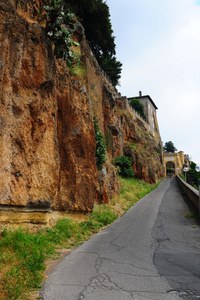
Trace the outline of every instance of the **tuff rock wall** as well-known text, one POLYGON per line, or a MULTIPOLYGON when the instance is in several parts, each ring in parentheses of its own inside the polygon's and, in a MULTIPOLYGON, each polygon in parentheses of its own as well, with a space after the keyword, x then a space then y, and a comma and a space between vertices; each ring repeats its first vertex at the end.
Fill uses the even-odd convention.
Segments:
POLYGON ((161 143, 153 139, 145 130, 145 125, 137 120, 127 107, 125 102, 119 98, 117 92, 100 69, 86 42, 83 28, 78 24, 74 37, 80 44, 79 49, 84 65, 84 76, 74 75, 62 60, 56 60, 53 55, 52 46, 45 35, 45 13, 42 7, 45 1, 39 0, 32 1, 0 0, 0 207, 9 209, 13 207, 31 210, 65 210, 87 212, 92 210, 94 203, 107 203, 119 190, 120 186, 115 167, 111 163, 112 159, 119 155, 125 154, 133 158, 133 169, 137 177, 150 182, 156 182, 163 174, 161 148, 161 143), (97 170, 95 158, 96 145, 93 120, 94 114, 98 118, 100 128, 107 140, 107 160, 101 172, 97 170))

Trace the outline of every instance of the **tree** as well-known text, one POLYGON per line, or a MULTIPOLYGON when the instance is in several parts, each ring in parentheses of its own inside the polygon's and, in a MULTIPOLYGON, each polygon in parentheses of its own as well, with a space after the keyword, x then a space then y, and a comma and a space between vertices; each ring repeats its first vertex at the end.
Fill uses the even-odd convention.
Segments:
POLYGON ((190 167, 192 170, 196 170, 196 163, 195 163, 192 161, 191 160, 190 167))
POLYGON ((115 41, 115 37, 114 37, 110 18, 110 14, 108 5, 102 0, 64 0, 66 8, 70 8, 75 14, 84 27, 87 40, 95 55, 95 56, 101 67, 112 81, 113 85, 118 85, 120 76, 122 64, 116 60, 115 41))
POLYGON ((144 113, 144 106, 140 101, 139 99, 131 99, 130 102, 131 107, 133 107, 146 121, 146 117, 144 113))
POLYGON ((195 163, 192 161, 191 160, 190 166, 190 170, 187 171, 187 182, 195 188, 198 189, 199 185, 200 173, 196 171, 196 163, 195 163))
POLYGON ((116 86, 119 84, 119 80, 121 76, 120 77, 122 66, 122 64, 118 61, 117 61, 115 56, 107 55, 108 56, 103 56, 99 59, 99 63, 102 68, 106 73, 107 75, 110 79, 113 85, 116 86))
POLYGON ((174 145, 172 141, 168 141, 170 142, 166 142, 164 148, 164 152, 169 152, 174 153, 176 150, 177 152, 177 150, 174 145))

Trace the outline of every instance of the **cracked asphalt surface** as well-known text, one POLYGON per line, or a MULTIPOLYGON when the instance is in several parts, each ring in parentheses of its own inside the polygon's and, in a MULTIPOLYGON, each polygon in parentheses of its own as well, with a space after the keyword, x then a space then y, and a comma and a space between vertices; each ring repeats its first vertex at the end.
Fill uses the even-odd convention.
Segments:
POLYGON ((40 293, 41 299, 48 300, 127 300, 171 300, 188 299, 193 300, 200 299, 200 228, 194 219, 187 219, 184 212, 189 210, 185 198, 180 192, 176 179, 165 179, 158 188, 143 198, 122 217, 121 217, 110 226, 95 235, 82 245, 76 249, 60 263, 46 281, 40 293), (196 227, 192 228, 195 223, 196 227))

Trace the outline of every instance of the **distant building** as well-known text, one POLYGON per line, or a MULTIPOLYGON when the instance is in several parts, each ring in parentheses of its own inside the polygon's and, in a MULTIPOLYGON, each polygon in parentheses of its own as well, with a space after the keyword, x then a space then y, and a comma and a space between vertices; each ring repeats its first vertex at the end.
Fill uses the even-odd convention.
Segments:
POLYGON ((184 169, 185 167, 188 171, 190 167, 189 156, 190 155, 184 155, 184 152, 182 151, 171 153, 165 152, 164 155, 164 162, 165 172, 165 176, 170 177, 172 177, 176 175, 180 175, 184 173, 184 169))
POLYGON ((149 124, 150 130, 153 134, 155 136, 159 135, 160 137, 158 124, 157 120, 156 111, 158 109, 151 97, 149 95, 145 95, 143 96, 141 91, 140 91, 138 96, 128 98, 129 103, 132 99, 139 99, 142 104, 143 104, 144 108, 144 113, 146 117, 146 122, 149 124))

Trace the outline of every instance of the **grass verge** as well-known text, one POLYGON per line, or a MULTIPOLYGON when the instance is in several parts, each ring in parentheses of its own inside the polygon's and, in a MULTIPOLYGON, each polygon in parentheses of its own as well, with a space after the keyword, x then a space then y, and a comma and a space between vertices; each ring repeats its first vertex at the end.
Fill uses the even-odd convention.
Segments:
POLYGON ((164 179, 160 179, 156 184, 153 184, 147 183, 141 180, 133 178, 129 178, 125 179, 126 178, 122 178, 120 179, 122 188, 121 187, 120 195, 117 196, 113 198, 113 200, 108 204, 111 205, 115 208, 116 207, 118 207, 119 211, 119 215, 125 212, 139 200, 156 188, 161 182, 164 179))
POLYGON ((28 230, 20 228, 16 229, 5 229, 1 232, 0 239, 0 249, 1 253, 0 260, 0 300, 10 299, 11 300, 17 299, 24 300, 30 299, 29 296, 31 291, 39 289, 41 285, 45 268, 45 259, 58 257, 59 249, 64 248, 71 248, 79 245, 89 238, 92 234, 96 233, 102 228, 110 224, 126 211, 140 199, 149 192, 157 187, 160 181, 156 184, 149 184, 133 178, 129 179, 121 179, 122 188, 120 194, 113 199, 108 205, 95 205, 93 211, 89 216, 89 220, 81 222, 73 221, 69 219, 60 219, 53 228, 47 228, 40 230, 36 233, 32 233, 28 230))

